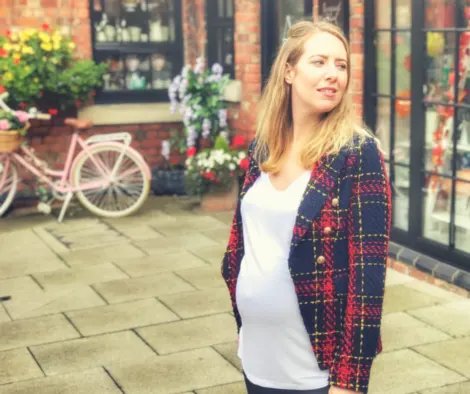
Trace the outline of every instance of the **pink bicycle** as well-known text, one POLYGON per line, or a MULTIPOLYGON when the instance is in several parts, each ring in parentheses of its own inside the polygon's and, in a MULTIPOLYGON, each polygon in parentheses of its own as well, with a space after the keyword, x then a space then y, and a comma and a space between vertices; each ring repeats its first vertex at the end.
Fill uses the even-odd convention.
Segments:
MULTIPOLYGON (((46 204, 46 210, 43 202, 41 211, 50 212, 50 205, 55 199, 63 202, 58 221, 62 221, 72 197, 76 195, 81 204, 95 215, 108 218, 118 218, 132 214, 140 208, 148 196, 150 188, 151 172, 142 155, 130 146, 132 138, 129 133, 123 132, 95 135, 84 140, 79 136, 79 132, 89 129, 93 125, 90 121, 71 118, 65 120, 65 124, 70 125, 74 129, 63 169, 58 171, 50 168, 44 161, 40 160, 26 144, 21 145, 18 152, 0 152, 0 217, 5 213, 15 197, 19 180, 17 167, 23 167, 51 188, 53 199, 46 204), (77 147, 82 149, 76 154, 77 147)), ((6 92, 0 95, 0 107, 5 111, 13 112, 4 101, 9 94, 6 92)), ((49 119, 49 115, 29 111, 30 119, 49 119)))

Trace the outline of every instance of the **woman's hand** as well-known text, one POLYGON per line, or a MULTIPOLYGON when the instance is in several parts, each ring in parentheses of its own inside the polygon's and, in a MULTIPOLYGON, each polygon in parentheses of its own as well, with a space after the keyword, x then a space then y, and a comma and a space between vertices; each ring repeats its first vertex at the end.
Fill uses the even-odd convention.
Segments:
POLYGON ((346 389, 340 388, 333 386, 331 386, 329 390, 328 394, 362 394, 362 392, 354 391, 346 389))

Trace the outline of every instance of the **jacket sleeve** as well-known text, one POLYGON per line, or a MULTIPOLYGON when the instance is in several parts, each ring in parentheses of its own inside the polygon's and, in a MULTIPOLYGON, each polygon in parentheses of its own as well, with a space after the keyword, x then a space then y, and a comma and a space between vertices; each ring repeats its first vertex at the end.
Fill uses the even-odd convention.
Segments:
POLYGON ((375 357, 382 349, 380 331, 385 283, 386 267, 391 220, 391 204, 390 187, 384 164, 383 157, 374 140, 370 139, 357 147, 355 171, 351 175, 353 179, 348 215, 348 256, 349 274, 347 300, 343 329, 330 372, 330 385, 367 394, 372 363, 375 357))

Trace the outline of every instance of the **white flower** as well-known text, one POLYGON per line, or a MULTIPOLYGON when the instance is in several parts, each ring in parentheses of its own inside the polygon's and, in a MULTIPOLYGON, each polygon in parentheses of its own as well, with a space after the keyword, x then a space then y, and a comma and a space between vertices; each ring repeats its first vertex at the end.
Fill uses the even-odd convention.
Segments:
POLYGON ((246 153, 244 151, 240 151, 242 152, 239 152, 238 157, 239 159, 243 159, 246 158, 246 153))
POLYGON ((166 160, 169 160, 170 150, 170 142, 167 140, 163 140, 161 144, 161 153, 163 157, 165 157, 166 160))
POLYGON ((234 163, 230 163, 228 166, 228 167, 230 171, 234 171, 236 169, 236 165, 234 163))

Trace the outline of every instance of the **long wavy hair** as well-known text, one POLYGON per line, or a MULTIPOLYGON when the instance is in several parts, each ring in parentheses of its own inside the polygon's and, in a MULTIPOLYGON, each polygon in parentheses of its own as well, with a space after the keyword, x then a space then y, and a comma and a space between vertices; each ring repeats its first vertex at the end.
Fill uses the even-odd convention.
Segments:
POLYGON ((291 96, 291 86, 285 80, 285 75, 287 64, 293 67, 297 64, 304 51, 305 42, 314 34, 322 32, 331 34, 339 39, 344 45, 347 55, 347 69, 348 81, 343 97, 336 107, 327 113, 323 114, 319 124, 312 125, 312 131, 301 152, 301 162, 305 169, 311 169, 323 156, 335 155, 344 147, 351 144, 357 134, 361 140, 373 136, 361 123, 354 110, 349 90, 351 75, 350 50, 347 40, 339 27, 326 21, 313 22, 309 21, 301 21, 294 24, 290 29, 286 40, 279 49, 268 80, 259 102, 255 137, 257 142, 254 151, 254 156, 263 171, 276 174, 280 171, 281 164, 287 147, 293 141, 293 126, 291 96))

